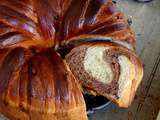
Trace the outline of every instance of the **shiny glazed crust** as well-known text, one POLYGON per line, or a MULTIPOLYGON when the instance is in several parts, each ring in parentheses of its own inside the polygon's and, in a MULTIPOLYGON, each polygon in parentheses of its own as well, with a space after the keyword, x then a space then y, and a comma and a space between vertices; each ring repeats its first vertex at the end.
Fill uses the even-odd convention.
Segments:
MULTIPOLYGON (((135 38, 134 33, 125 19, 123 14, 111 0, 1 0, 0 3, 0 111, 11 119, 32 120, 87 120, 85 103, 80 89, 80 84, 78 84, 66 63, 58 53, 59 49, 63 48, 71 42, 81 39, 85 40, 87 38, 95 39, 96 38, 108 37, 112 38, 114 42, 120 41, 121 44, 126 44, 133 50, 135 47, 135 38)), ((136 75, 137 80, 131 85, 133 86, 128 95, 126 95, 129 99, 133 97, 140 81, 142 74, 141 75, 142 70, 138 69, 140 75, 136 75)), ((130 103, 125 103, 125 101, 121 100, 119 106, 126 106, 130 103)))
POLYGON ((95 35, 102 36, 112 37, 119 40, 127 42, 134 46, 135 44, 135 36, 124 17, 123 13, 118 9, 114 3, 112 3, 112 0, 25 0, 23 1, 1 0, 0 5, 0 29, 1 27, 0 34, 1 38, 0 46, 1 48, 12 47, 22 47, 29 48, 33 46, 37 46, 45 48, 49 47, 56 46, 76 37, 95 35))
POLYGON ((0 75, 0 111, 10 118, 25 120, 76 120, 78 115, 80 114, 79 118, 83 120, 87 119, 85 109, 85 105, 82 94, 79 87, 77 82, 64 61, 60 57, 57 53, 52 50, 48 50, 43 52, 38 53, 35 55, 31 52, 26 53, 25 49, 17 48, 12 50, 8 51, 1 52, 1 56, 0 75))

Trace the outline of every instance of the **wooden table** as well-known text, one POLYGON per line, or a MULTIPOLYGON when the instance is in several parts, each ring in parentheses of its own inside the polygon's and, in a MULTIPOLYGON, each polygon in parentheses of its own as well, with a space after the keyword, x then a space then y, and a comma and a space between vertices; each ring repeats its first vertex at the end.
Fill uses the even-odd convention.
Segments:
POLYGON ((116 0, 118 5, 121 10, 125 12, 127 16, 131 16, 133 21, 132 27, 133 27, 136 32, 137 38, 137 52, 144 64, 144 77, 138 90, 134 101, 131 106, 127 109, 121 109, 116 106, 113 104, 111 104, 107 107, 102 110, 97 112, 91 116, 90 115, 90 120, 156 120, 160 107, 160 0, 154 0, 153 2, 149 3, 141 4, 143 3, 138 3, 132 0, 116 0))

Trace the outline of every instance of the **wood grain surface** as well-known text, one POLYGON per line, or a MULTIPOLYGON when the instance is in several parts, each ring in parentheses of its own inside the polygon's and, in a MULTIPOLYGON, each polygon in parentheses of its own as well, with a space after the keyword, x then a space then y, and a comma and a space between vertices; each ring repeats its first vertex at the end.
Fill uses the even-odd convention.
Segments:
POLYGON ((126 17, 131 17, 132 19, 132 26, 134 29, 136 33, 137 39, 137 53, 143 62, 144 64, 144 77, 139 87, 134 101, 131 106, 127 109, 121 109, 116 106, 113 104, 111 104, 107 107, 102 110, 97 112, 91 116, 90 115, 90 120, 156 120, 158 113, 160 109, 160 0, 153 0, 153 2, 147 3, 138 3, 132 0, 116 0, 119 7, 126 15, 126 17))

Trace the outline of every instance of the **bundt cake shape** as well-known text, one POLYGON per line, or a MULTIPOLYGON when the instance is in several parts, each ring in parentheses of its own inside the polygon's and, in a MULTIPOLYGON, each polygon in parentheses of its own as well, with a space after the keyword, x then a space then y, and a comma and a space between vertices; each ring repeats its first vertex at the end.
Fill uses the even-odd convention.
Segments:
POLYGON ((127 107, 132 101, 137 88, 142 78, 143 72, 142 65, 134 53, 135 45, 135 37, 123 14, 111 0, 22 0, 1 0, 0 3, 0 112, 7 116, 9 119, 32 120, 87 120, 86 108, 82 93, 85 89, 89 94, 100 95, 104 96, 118 104, 121 107, 127 107), (66 51, 71 50, 65 57, 66 51))

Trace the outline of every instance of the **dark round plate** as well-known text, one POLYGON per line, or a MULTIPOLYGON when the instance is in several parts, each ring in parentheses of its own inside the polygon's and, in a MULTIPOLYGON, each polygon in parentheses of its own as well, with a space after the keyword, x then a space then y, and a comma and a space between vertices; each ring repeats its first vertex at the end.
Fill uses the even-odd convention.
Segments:
POLYGON ((102 109, 106 107, 110 104, 110 101, 104 97, 102 96, 94 96, 85 94, 84 97, 86 103, 87 111, 87 115, 90 115, 97 111, 102 109))

